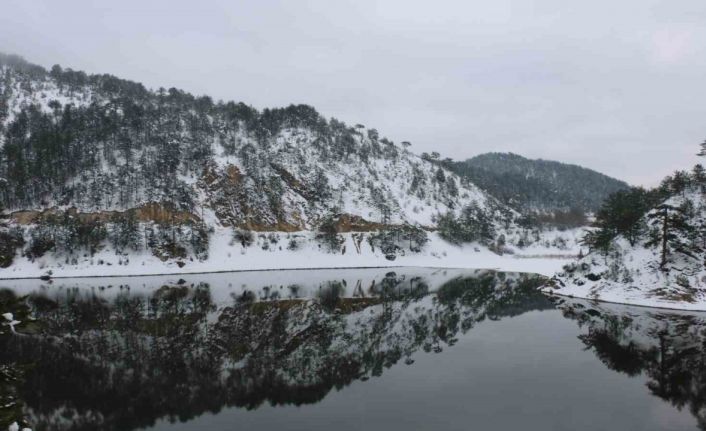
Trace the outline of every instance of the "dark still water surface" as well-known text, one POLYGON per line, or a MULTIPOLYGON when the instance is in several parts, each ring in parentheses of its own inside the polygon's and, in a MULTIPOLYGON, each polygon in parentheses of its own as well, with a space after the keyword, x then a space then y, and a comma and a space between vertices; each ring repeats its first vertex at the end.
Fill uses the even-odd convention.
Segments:
POLYGON ((262 272, 164 277, 59 280, 49 283, 37 281, 0 281, 0 314, 10 312, 19 323, 14 334, 6 323, 0 329, 0 431, 16 420, 36 430, 406 430, 706 430, 706 315, 683 313, 546 297, 535 290, 540 280, 531 275, 483 271, 400 268, 396 269, 262 272))

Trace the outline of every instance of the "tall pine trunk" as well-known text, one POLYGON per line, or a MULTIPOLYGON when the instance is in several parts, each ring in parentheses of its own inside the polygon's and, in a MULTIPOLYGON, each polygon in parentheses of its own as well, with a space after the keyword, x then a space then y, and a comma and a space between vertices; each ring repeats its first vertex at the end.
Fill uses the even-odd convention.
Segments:
POLYGON ((668 237, 668 212, 667 208, 663 208, 663 220, 662 237, 662 241, 661 260, 660 267, 663 271, 665 269, 667 257, 668 237))

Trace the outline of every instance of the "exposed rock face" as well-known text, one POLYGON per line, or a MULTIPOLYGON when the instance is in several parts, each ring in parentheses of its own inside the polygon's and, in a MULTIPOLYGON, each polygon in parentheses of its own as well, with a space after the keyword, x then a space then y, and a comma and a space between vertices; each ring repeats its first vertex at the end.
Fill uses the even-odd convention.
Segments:
POLYGON ((50 216, 62 216, 66 215, 77 218, 83 222, 91 222, 95 221, 108 222, 111 218, 117 214, 123 214, 128 211, 133 212, 137 220, 141 222, 170 223, 182 223, 190 221, 195 222, 201 220, 197 214, 186 211, 175 210, 173 206, 168 203, 164 203, 150 202, 135 208, 123 211, 80 212, 77 208, 73 207, 66 210, 60 210, 56 208, 52 208, 39 211, 19 211, 9 214, 9 218, 15 223, 19 225, 29 225, 37 223, 43 218, 50 216))

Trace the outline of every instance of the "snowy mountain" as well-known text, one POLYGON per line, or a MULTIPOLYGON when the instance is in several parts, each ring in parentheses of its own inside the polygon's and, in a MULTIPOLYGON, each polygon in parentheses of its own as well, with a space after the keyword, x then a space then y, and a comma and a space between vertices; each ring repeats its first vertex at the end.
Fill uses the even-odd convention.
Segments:
POLYGON ((706 269, 704 263, 706 259, 706 206, 703 184, 694 184, 692 179, 692 184, 662 201, 647 212, 630 230, 630 235, 622 234, 607 242, 578 261, 565 266, 554 278, 545 290, 576 297, 639 305, 698 310, 706 309, 706 269))
POLYGON ((16 56, 0 55, 0 217, 0 277, 36 276, 52 272, 56 275, 132 274, 282 267, 285 261, 273 263, 273 252, 278 252, 293 268, 329 260, 326 254, 344 256, 334 266, 370 265, 416 255, 439 261, 455 254, 454 264, 471 265, 462 254, 464 243, 474 252, 490 249, 500 254, 539 244, 568 253, 576 252, 575 235, 547 240, 535 228, 516 224, 519 214, 478 188, 474 183, 382 136, 377 130, 322 117, 311 106, 299 105, 259 111, 242 103, 214 101, 207 96, 197 97, 174 88, 149 90, 140 84, 107 75, 90 75, 55 65, 49 72, 16 56), (270 252, 263 260, 249 251, 254 249, 270 252))
POLYGON ((222 222, 258 230, 297 230, 310 228, 331 208, 369 220, 433 225, 435 216, 474 201, 485 207, 493 200, 472 184, 425 161, 382 136, 376 130, 325 119, 309 106, 300 105, 260 112, 241 103, 213 103, 209 97, 195 97, 176 89, 148 91, 142 85, 105 75, 90 75, 54 67, 50 73, 13 57, 0 57, 2 108, 0 114, 3 148, 0 175, 6 186, 1 196, 6 211, 31 210, 72 206, 83 212, 126 210, 157 201, 197 215, 202 206, 212 209, 222 222))
POLYGON ((444 163, 450 169, 517 210, 552 211, 560 210, 564 211, 574 208, 589 212, 595 212, 610 194, 630 187, 626 183, 589 169, 575 165, 540 159, 534 160, 510 153, 485 153, 463 161, 444 163))

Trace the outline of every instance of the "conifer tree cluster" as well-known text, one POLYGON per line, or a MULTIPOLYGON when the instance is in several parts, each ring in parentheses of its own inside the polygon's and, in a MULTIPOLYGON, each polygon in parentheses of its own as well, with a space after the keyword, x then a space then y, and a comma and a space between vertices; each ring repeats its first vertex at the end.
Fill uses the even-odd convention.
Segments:
POLYGON ((462 209, 459 216, 449 213, 442 215, 438 223, 438 230, 441 237, 452 243, 459 244, 463 243, 478 242, 485 244, 490 244, 495 238, 495 228, 493 224, 492 219, 486 211, 476 204, 472 203, 462 209))
POLYGON ((539 215, 571 211, 584 213, 597 211, 605 199, 612 193, 630 188, 623 182, 583 167, 545 160, 531 160, 512 153, 485 153, 464 161, 442 160, 429 156, 430 160, 435 161, 476 184, 506 204, 523 213, 535 213, 539 215))
MULTIPOLYGON (((596 214, 595 229, 587 232, 582 241, 592 250, 606 256, 610 253, 614 238, 623 236, 631 246, 642 245, 660 250, 659 267, 664 270, 671 255, 676 253, 692 257, 703 251, 706 244, 706 226, 703 226, 702 218, 696 217, 695 203, 687 199, 680 205, 675 206, 664 202, 671 197, 685 197, 688 191, 706 192, 706 172, 702 164, 698 164, 690 171, 678 171, 664 179, 658 187, 649 190, 642 188, 632 188, 628 190, 622 190, 610 195, 596 214)), ((700 155, 705 155, 704 143, 700 155)))
POLYGON ((420 211, 419 207, 440 204, 450 208, 468 197, 469 184, 465 190, 455 176, 408 153, 409 142, 401 146, 362 125, 351 127, 336 119, 326 119, 310 106, 298 105, 260 111, 241 103, 214 101, 206 96, 198 97, 174 88, 150 90, 140 84, 107 75, 92 75, 55 66, 49 72, 18 57, 0 54, 0 209, 6 211, 37 210, 55 207, 76 207, 79 211, 126 210, 157 201, 179 212, 202 213, 204 205, 214 209, 218 218, 233 226, 256 225, 275 229, 284 224, 316 221, 330 207, 343 203, 347 193, 358 206, 371 206, 382 217, 402 218, 400 200, 415 201, 409 211, 420 211), (402 173, 409 178, 395 191, 385 187, 402 173), (292 192, 300 200, 294 216, 292 192), (332 171, 339 175, 338 181, 331 183, 332 171), (355 190, 349 188, 354 180, 355 190))

